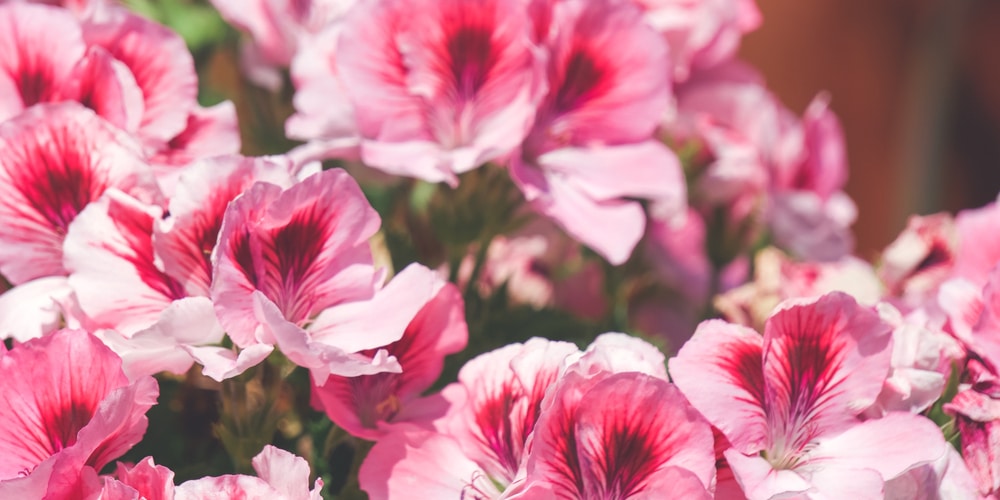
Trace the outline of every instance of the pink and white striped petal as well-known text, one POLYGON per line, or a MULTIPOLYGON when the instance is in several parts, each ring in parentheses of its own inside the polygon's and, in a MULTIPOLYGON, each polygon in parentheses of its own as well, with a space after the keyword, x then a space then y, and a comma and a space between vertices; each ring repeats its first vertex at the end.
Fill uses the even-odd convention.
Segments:
POLYGON ((148 165, 144 162, 138 147, 132 139, 77 103, 61 103, 36 106, 13 119, 0 124, 0 149, 5 152, 0 159, 0 223, 9 229, 0 236, 0 271, 15 285, 39 277, 67 274, 63 262, 63 240, 71 223, 88 204, 96 200, 109 188, 114 187, 147 203, 157 203, 161 197, 148 165))

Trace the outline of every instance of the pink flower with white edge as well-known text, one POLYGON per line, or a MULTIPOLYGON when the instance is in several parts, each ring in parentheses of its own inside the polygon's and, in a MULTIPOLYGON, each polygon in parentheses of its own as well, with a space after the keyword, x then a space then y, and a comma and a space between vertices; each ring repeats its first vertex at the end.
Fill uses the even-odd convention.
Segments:
POLYGON ((0 237, 0 272, 15 285, 40 277, 66 275, 63 260, 63 240, 71 223, 82 210, 109 188, 116 188, 148 203, 158 203, 162 197, 148 165, 143 160, 138 147, 132 139, 77 103, 41 104, 0 125, 0 150, 5 151, 0 160, 0 224, 7 228, 0 237))
POLYGON ((373 358, 358 352, 378 348, 399 340, 410 320, 430 298, 437 278, 433 272, 415 264, 401 271, 386 287, 380 286, 384 275, 374 268, 368 240, 378 229, 380 220, 353 179, 345 171, 334 169, 315 174, 286 189, 268 182, 258 182, 227 206, 213 257, 213 280, 210 294, 220 321, 233 342, 244 350, 239 357, 216 350, 199 354, 204 364, 209 356, 225 356, 211 361, 220 368, 213 377, 230 377, 266 356, 272 346, 277 345, 290 360, 311 370, 316 383, 322 384, 330 373, 351 376, 399 370, 398 361, 381 348, 373 358))
POLYGON ((147 428, 146 411, 155 403, 158 393, 156 381, 147 376, 130 381, 122 371, 120 359, 91 334, 77 330, 61 330, 43 338, 29 341, 5 353, 0 350, 0 397, 8 406, 0 415, 0 421, 6 431, 0 438, 0 498, 46 498, 48 493, 59 499, 59 491, 76 483, 85 475, 91 475, 140 441, 147 428))
POLYGON ((460 371, 457 382, 445 388, 441 394, 452 404, 447 415, 435 423, 436 431, 412 427, 400 427, 377 442, 362 466, 359 477, 361 487, 374 498, 465 498, 486 499, 499 498, 523 471, 526 446, 540 413, 543 399, 549 386, 560 376, 567 358, 580 352, 572 344, 534 338, 523 344, 512 344, 479 356, 468 362, 460 371))
POLYGON ((88 327, 109 330, 98 330, 97 335, 122 357, 126 371, 130 376, 168 371, 182 374, 193 364, 193 358, 181 346, 219 343, 224 334, 216 318, 211 301, 206 296, 189 296, 182 283, 160 268, 153 244, 153 227, 161 219, 162 209, 144 204, 112 188, 81 212, 67 233, 64 262, 70 274, 69 281, 88 327))
MULTIPOLYGON (((445 356, 460 351, 467 344, 468 332, 464 317, 464 305, 457 287, 444 281, 437 283, 435 295, 410 322, 401 338, 385 347, 388 354, 398 359, 403 371, 399 373, 382 373, 349 377, 331 375, 323 385, 313 386, 313 394, 333 422, 354 436, 376 441, 402 422, 426 424, 444 415, 448 405, 440 395, 420 397, 440 375, 445 356)), ((362 353, 369 356, 377 355, 375 349, 362 353)))
POLYGON ((876 400, 891 366, 891 329, 870 309, 859 306, 850 296, 834 292, 812 300, 788 300, 768 319, 763 336, 752 330, 717 320, 702 322, 694 336, 670 362, 670 375, 689 401, 734 446, 723 454, 748 498, 763 499, 784 495, 796 495, 808 498, 881 498, 885 482, 912 468, 932 462, 945 454, 947 445, 935 423, 921 416, 893 411, 879 419, 863 421, 858 416, 876 400))
POLYGON ((675 154, 651 137, 670 101, 668 46, 653 29, 643 23, 640 9, 626 2, 569 0, 546 5, 538 11, 552 20, 542 44, 547 53, 548 92, 541 104, 531 132, 511 163, 511 176, 534 209, 553 219, 577 240, 589 246, 614 264, 623 264, 644 232, 645 216, 640 204, 627 198, 652 198, 679 210, 685 203, 683 174, 675 154))
POLYGON ((523 1, 475 0, 378 0, 358 3, 345 18, 340 36, 352 43, 339 43, 335 56, 336 72, 351 100, 361 141, 361 158, 366 164, 391 173, 416 177, 433 182, 458 183, 456 175, 509 155, 526 135, 545 87, 540 54, 532 42, 530 18, 524 14, 523 1))
POLYGON ((317 478, 311 490, 309 486, 310 469, 306 460, 293 454, 267 444, 262 451, 252 459, 252 466, 259 476, 235 475, 227 475, 216 477, 209 477, 188 481, 176 487, 174 499, 179 500, 208 500, 222 498, 240 498, 250 500, 269 500, 279 498, 285 500, 321 500, 322 479, 317 478))

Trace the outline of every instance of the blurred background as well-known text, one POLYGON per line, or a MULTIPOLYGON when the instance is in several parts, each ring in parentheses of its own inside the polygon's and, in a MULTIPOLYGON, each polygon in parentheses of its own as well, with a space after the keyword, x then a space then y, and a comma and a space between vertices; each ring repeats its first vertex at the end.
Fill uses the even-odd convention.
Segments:
POLYGON ((858 238, 857 255, 870 259, 899 233, 910 213, 922 214, 980 206, 997 198, 1000 181, 1000 0, 812 0, 805 2, 759 0, 764 25, 744 39, 741 56, 764 73, 769 87, 791 109, 800 114, 815 94, 826 89, 832 96, 832 108, 843 121, 850 164, 850 179, 847 190, 858 205, 860 217, 854 228, 858 238))

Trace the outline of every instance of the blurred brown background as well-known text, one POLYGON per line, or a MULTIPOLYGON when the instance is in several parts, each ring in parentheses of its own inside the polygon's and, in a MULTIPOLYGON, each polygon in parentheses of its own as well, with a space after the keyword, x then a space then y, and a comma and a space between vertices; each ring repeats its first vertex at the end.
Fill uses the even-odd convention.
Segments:
POLYGON ((801 112, 816 93, 825 89, 832 94, 832 106, 843 122, 852 174, 847 189, 858 205, 860 216, 854 230, 858 237, 857 254, 871 258, 903 229, 907 215, 980 206, 996 198, 1000 187, 1000 0, 758 0, 765 21, 761 28, 745 38, 741 55, 761 70, 772 90, 794 111, 801 112))

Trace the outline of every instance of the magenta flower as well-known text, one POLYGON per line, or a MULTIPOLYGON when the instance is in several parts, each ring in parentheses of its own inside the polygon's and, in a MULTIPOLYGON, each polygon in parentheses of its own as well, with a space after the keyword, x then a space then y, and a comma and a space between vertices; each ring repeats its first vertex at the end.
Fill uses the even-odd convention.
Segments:
POLYGON ((706 321, 670 363, 670 374, 686 397, 733 445, 724 455, 748 499, 793 495, 815 498, 826 497, 881 498, 884 483, 911 468, 934 461, 945 453, 946 445, 939 429, 927 418, 907 413, 890 412, 880 419, 863 421, 858 417, 878 397, 890 368, 891 331, 872 310, 861 307, 846 294, 832 293, 817 299, 785 302, 767 321, 764 337, 749 329, 717 321, 706 321))
POLYGON ((146 412, 155 402, 158 392, 155 380, 148 376, 129 381, 122 370, 120 359, 97 339, 84 331, 62 330, 46 337, 28 342, 0 355, 0 398, 7 404, 0 416, 0 424, 6 430, 0 438, 0 496, 7 498, 40 498, 76 482, 88 471, 92 474, 139 442, 147 428, 146 412))

